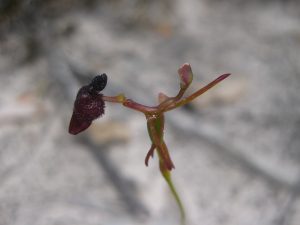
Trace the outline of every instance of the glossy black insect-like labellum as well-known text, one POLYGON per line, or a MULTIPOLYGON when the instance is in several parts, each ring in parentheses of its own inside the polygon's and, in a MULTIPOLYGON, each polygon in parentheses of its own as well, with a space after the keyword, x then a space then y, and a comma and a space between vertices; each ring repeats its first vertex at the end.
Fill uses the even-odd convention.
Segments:
POLYGON ((90 86, 90 90, 92 93, 96 93, 101 91, 106 87, 107 83, 107 76, 104 72, 104 74, 98 75, 95 77, 93 79, 89 85, 90 86))
POLYGON ((103 74, 95 76, 91 83, 87 85, 82 87, 78 92, 74 104, 73 113, 70 121, 69 128, 69 133, 75 135, 85 130, 91 125, 92 121, 98 118, 104 114, 104 110, 105 104, 102 98, 103 95, 100 93, 105 87, 107 83, 107 78, 106 74, 103 74))

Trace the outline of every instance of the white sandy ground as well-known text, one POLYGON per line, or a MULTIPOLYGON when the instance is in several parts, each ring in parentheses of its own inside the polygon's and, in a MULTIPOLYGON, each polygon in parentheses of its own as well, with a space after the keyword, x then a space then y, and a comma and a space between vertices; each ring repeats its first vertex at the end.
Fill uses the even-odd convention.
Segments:
POLYGON ((231 72, 232 76, 186 108, 166 114, 166 140, 176 168, 173 172, 173 178, 187 210, 189 225, 298 225, 300 220, 300 141, 300 5, 285 6, 277 2, 266 4, 255 3, 246 5, 237 2, 216 1, 178 0, 171 4, 172 8, 164 8, 156 1, 140 11, 129 6, 131 1, 120 1, 114 4, 103 4, 91 12, 81 11, 68 14, 61 23, 71 23, 77 28, 71 36, 45 41, 46 53, 32 63, 15 66, 13 61, 22 50, 22 46, 11 41, 7 45, 16 47, 16 52, 1 51, 0 57, 0 225, 158 225, 179 224, 179 213, 166 185, 160 175, 157 164, 157 157, 151 160, 148 168, 142 163, 150 146, 144 116, 117 105, 107 104, 106 115, 94 124, 90 134, 99 145, 99 151, 104 152, 125 180, 133 195, 148 213, 133 215, 128 212, 128 207, 87 145, 79 143, 79 136, 72 136, 66 133, 73 105, 69 95, 75 99, 77 83, 62 84, 60 74, 66 64, 91 71, 108 73, 109 81, 104 93, 108 95, 123 92, 129 97, 148 104, 156 104, 156 94, 161 91, 173 96, 178 89, 177 68, 184 62, 191 63, 194 73, 194 83, 191 89, 195 90, 220 74, 231 72))

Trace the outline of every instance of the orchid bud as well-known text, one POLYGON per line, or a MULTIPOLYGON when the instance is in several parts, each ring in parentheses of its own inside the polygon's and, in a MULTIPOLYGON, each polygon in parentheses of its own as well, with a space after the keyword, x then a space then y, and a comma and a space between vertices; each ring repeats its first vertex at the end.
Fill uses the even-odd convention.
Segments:
POLYGON ((193 75, 192 70, 190 64, 186 63, 184 64, 178 69, 178 73, 180 78, 180 88, 185 89, 189 86, 193 79, 193 75))

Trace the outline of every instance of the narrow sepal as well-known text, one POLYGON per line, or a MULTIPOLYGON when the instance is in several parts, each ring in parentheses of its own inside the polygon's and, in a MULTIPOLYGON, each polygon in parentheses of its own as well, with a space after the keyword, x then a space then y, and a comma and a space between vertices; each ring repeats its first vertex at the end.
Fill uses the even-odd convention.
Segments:
POLYGON ((153 158, 155 148, 156 148, 154 144, 152 144, 150 149, 147 154, 145 158, 145 165, 148 166, 148 162, 151 156, 153 158))
POLYGON ((161 91, 158 95, 158 99, 159 103, 161 103, 169 99, 171 97, 169 97, 163 93, 161 91))

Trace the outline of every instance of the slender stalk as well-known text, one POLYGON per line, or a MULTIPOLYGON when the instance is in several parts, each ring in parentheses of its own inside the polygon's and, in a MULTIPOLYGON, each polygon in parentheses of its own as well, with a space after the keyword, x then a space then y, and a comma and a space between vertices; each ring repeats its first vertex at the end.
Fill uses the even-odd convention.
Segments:
POLYGON ((123 105, 134 110, 141 112, 145 114, 148 114, 152 112, 157 112, 157 107, 145 106, 147 105, 140 104, 130 99, 127 99, 124 103, 123 101, 123 105))
POLYGON ((105 101, 114 103, 118 103, 122 104, 126 99, 125 97, 123 98, 119 97, 123 95, 113 96, 104 96, 103 94, 102 99, 105 101))
POLYGON ((167 99, 158 105, 159 110, 162 112, 164 112, 166 108, 167 108, 175 102, 176 102, 180 100, 184 94, 187 88, 181 88, 177 95, 175 97, 171 97, 167 99))
POLYGON ((192 94, 189 96, 179 101, 172 104, 167 108, 164 110, 165 112, 184 105, 188 103, 194 99, 201 95, 214 86, 229 76, 231 74, 223 74, 216 79, 205 86, 192 94))
POLYGON ((171 178, 171 174, 169 170, 166 169, 160 159, 160 168, 161 172, 169 187, 173 196, 174 197, 176 202, 178 206, 180 211, 181 225, 185 225, 186 223, 186 215, 185 211, 184 206, 174 185, 171 178))
POLYGON ((120 94, 116 96, 102 96, 102 99, 105 101, 115 103, 123 104, 124 106, 137 111, 141 112, 145 114, 146 113, 156 112, 157 111, 157 107, 145 106, 147 105, 140 104, 130 99, 128 99, 122 94, 120 94))

